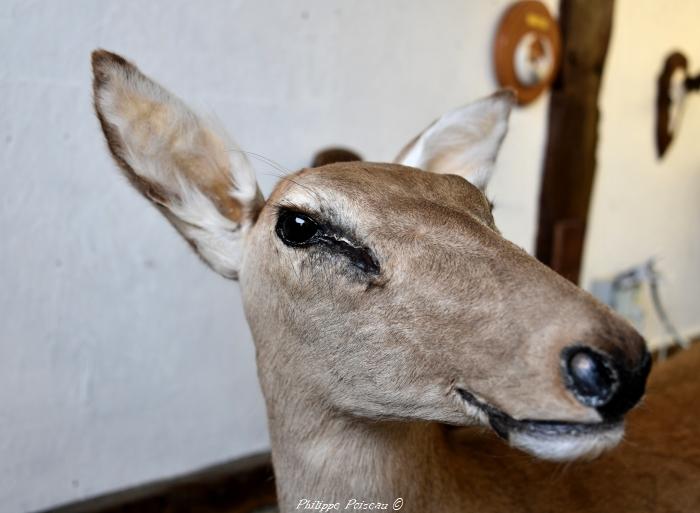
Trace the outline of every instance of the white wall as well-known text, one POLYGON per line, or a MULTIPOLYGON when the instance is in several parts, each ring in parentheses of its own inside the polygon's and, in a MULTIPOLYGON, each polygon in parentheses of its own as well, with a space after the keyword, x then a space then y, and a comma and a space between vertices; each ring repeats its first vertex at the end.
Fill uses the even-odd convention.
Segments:
MULTIPOLYGON (((109 159, 90 104, 89 52, 97 46, 120 52, 203 111, 216 114, 245 149, 264 154, 292 170, 307 164, 312 154, 323 145, 343 143, 360 150, 368 159, 386 160, 439 113, 494 90, 490 61, 492 31, 507 1, 325 0, 281 1, 40 1, 0 1, 0 312, 0 511, 29 511, 181 473, 267 447, 264 409, 255 374, 253 346, 242 314, 236 285, 209 273, 161 217, 129 188, 109 159)), ((547 98, 532 106, 515 113, 493 188, 497 219, 507 237, 531 249, 547 98)), ((263 189, 269 192, 278 171, 258 164, 263 189)), ((691 142, 688 138, 673 149, 677 156, 691 142)), ((664 175, 687 172, 666 168, 664 175)))
MULTIPOLYGON (((700 18, 700 3, 695 0, 677 0, 671 3, 654 0, 616 0, 615 23, 606 66, 600 103, 602 114, 597 172, 586 244, 582 283, 589 286, 593 279, 609 277, 652 256, 658 257, 658 267, 663 276, 660 292, 671 317, 685 336, 700 335, 700 301, 697 296, 700 282, 700 133, 700 94, 689 98, 680 132, 662 162, 656 159, 654 141, 654 112, 657 76, 667 54, 676 49, 684 51, 689 58, 691 72, 700 72, 700 47, 698 43, 698 22, 700 18)), ((647 291, 641 298, 646 310, 644 332, 652 344, 657 345, 668 338, 651 309, 647 291)))

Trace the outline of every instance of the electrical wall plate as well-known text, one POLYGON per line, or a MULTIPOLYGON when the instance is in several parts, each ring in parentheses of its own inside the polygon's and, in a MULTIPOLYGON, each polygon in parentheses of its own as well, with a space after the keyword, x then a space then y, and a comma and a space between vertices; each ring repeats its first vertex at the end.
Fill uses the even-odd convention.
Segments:
POLYGON ((643 284, 647 284, 650 303, 659 321, 672 341, 683 348, 689 347, 689 341, 681 335, 672 322, 662 302, 659 289, 659 283, 660 275, 656 268, 656 263, 653 257, 643 263, 620 272, 610 279, 606 280, 596 280, 592 283, 591 292, 597 299, 611 307, 630 321, 639 331, 643 332, 647 313, 643 305, 648 303, 641 300, 643 284))
POLYGON ((494 62, 496 76, 500 85, 515 91, 519 105, 525 105, 533 101, 545 90, 549 87, 555 78, 559 68, 561 53, 561 39, 559 25, 542 2, 533 0, 523 0, 512 4, 504 13, 500 21, 494 42, 494 62))

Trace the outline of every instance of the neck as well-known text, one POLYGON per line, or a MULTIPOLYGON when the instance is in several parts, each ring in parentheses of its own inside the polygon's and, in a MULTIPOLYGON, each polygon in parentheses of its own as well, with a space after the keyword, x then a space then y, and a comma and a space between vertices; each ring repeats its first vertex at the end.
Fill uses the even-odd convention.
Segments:
POLYGON ((288 393, 279 393, 283 388, 273 386, 261 375, 267 401, 272 450, 281 512, 302 511, 307 504, 310 510, 315 501, 330 504, 340 503, 340 510, 353 511, 353 504, 362 502, 388 504, 386 510, 391 511, 395 500, 401 497, 405 505, 401 511, 430 511, 435 504, 445 505, 445 493, 455 480, 455 475, 449 469, 450 452, 444 433, 444 427, 436 423, 371 421, 336 412, 321 401, 312 397, 300 395, 300 387, 288 393), (437 497, 431 506, 431 494, 437 497))
MULTIPOLYGON (((465 447, 462 441, 455 443, 454 432, 445 426, 434 422, 417 422, 375 421, 341 412, 328 403, 324 391, 306 381, 308 358, 285 348, 304 346, 290 342, 292 335, 288 330, 276 329, 283 323, 272 323, 253 318, 251 325, 256 343, 259 378, 266 401, 273 463, 277 485, 280 513, 287 513, 312 509, 315 501, 330 504, 339 504, 338 511, 357 510, 348 501, 387 504, 386 508, 373 509, 391 511, 397 498, 403 499, 402 513, 414 513, 439 510, 444 513, 486 511, 488 496, 482 490, 489 479, 493 479, 496 472, 481 472, 478 461, 484 437, 473 430, 474 440, 465 447)), ((276 311, 273 304, 267 311, 276 311)))

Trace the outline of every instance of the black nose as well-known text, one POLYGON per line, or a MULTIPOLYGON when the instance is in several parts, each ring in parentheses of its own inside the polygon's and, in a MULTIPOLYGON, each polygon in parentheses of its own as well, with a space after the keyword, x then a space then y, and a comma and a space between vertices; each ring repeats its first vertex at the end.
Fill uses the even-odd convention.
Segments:
POLYGON ((646 380, 651 367, 651 356, 645 351, 640 363, 635 368, 630 368, 616 361, 606 354, 585 346, 575 346, 565 349, 562 353, 562 367, 565 383, 579 402, 587 406, 596 408, 603 418, 607 420, 619 419, 636 404, 644 394, 646 380))

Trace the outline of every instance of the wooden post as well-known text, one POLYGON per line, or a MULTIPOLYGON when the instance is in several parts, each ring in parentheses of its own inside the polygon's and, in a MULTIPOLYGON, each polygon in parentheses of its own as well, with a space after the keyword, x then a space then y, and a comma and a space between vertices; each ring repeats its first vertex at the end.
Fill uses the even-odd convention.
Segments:
POLYGON ((549 112, 549 124, 540 199, 539 226, 536 247, 536 257, 576 284, 579 278, 588 212, 595 172, 599 114, 598 97, 611 32, 614 0, 561 0, 559 17, 562 33, 562 60, 560 72, 552 88, 549 112))

